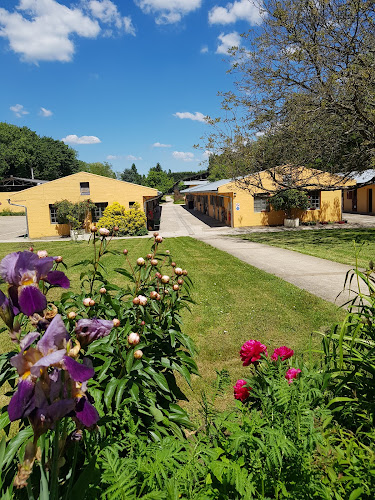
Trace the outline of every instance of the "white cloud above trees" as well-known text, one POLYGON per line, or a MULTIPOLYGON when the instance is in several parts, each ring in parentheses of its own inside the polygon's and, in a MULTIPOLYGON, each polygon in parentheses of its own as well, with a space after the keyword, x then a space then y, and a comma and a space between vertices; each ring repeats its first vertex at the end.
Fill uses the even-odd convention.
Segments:
POLYGON ((141 8, 144 13, 155 15, 155 22, 158 24, 171 24, 179 22, 183 16, 188 14, 201 7, 202 0, 135 0, 135 3, 141 8))
POLYGON ((155 142, 152 146, 158 148, 169 148, 172 146, 169 144, 164 144, 159 142, 155 142))
POLYGON ((10 106, 10 110, 13 111, 16 117, 21 117, 22 115, 26 115, 30 113, 25 109, 23 105, 19 104, 17 104, 13 106, 10 106))
POLYGON ((13 11, 0 8, 0 37, 7 39, 11 50, 20 55, 21 60, 34 63, 41 61, 52 61, 67 62, 71 61, 75 52, 74 40, 76 37, 97 38, 103 31, 100 23, 111 28, 134 35, 134 28, 129 17, 122 17, 119 13, 115 4, 108 0, 84 0, 79 4, 73 4, 69 7, 54 0, 20 0, 18 4, 13 11))
POLYGON ((215 53, 228 55, 228 51, 233 47, 239 47, 241 43, 241 38, 239 33, 237 32, 232 32, 227 34, 221 33, 218 37, 220 44, 219 42, 217 49, 215 53))
POLYGON ((238 21, 246 21, 253 25, 262 23, 261 10, 255 2, 251 0, 239 0, 232 3, 228 3, 226 7, 216 6, 210 10, 208 17, 210 24, 221 24, 223 25, 232 24, 238 21))
POLYGON ((101 141, 98 137, 94 136, 84 136, 78 137, 77 135, 73 134, 65 137, 60 140, 68 144, 75 144, 79 145, 88 144, 96 144, 101 143, 101 141))
POLYGON ((206 122, 205 117, 205 115, 200 112, 190 113, 192 112, 177 112, 172 115, 180 119, 188 119, 193 121, 197 121, 205 123, 206 122))
POLYGON ((47 109, 43 107, 41 107, 40 110, 39 114, 43 117, 49 117, 53 115, 53 112, 52 111, 47 109))
POLYGON ((195 158, 194 154, 190 152, 186 152, 174 151, 172 154, 173 158, 177 160, 181 160, 186 162, 190 162, 195 160, 195 158))

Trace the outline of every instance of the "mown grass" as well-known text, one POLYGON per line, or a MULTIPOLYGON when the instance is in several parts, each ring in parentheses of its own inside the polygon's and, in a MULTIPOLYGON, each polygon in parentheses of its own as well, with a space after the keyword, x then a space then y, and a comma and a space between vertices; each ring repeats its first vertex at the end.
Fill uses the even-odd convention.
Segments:
MULTIPOLYGON (((247 369, 242 367, 239 357, 240 346, 246 341, 253 338, 259 340, 268 346, 270 352, 275 347, 282 345, 290 346, 300 355, 308 351, 311 332, 327 328, 343 317, 343 312, 334 305, 310 294, 274 276, 257 269, 220 250, 188 237, 167 239, 162 243, 163 250, 169 249, 178 265, 187 269, 194 283, 192 297, 196 303, 192 308, 192 312, 185 311, 183 316, 185 332, 191 336, 195 342, 199 353, 197 357, 201 378, 196 377, 193 382, 193 391, 188 393, 192 402, 191 409, 196 410, 202 390, 208 391, 216 376, 216 370, 228 369, 233 385, 236 379, 246 376, 247 369)), ((73 289, 78 289, 80 267, 71 268, 72 264, 91 254, 92 247, 85 243, 59 242, 41 243, 34 243, 34 250, 46 249, 50 255, 62 255, 69 268, 67 273, 73 289)), ((129 251, 129 258, 133 261, 149 252, 150 243, 148 239, 115 240, 111 244, 112 248, 120 250, 126 247, 129 251)), ((124 277, 113 271, 114 268, 126 265, 124 256, 109 255, 104 258, 109 270, 108 278, 120 286, 124 281, 124 277)), ((0 244, 0 259, 11 251, 27 249, 30 244, 21 243, 17 244, 0 244)), ((11 345, 5 332, 0 337, 0 347, 2 351, 9 349, 11 345)), ((230 389, 222 401, 223 407, 232 401, 232 394, 230 389)), ((318 334, 312 342, 318 346, 318 334)))
POLYGON ((358 254, 358 265, 363 268, 367 267, 370 260, 375 260, 375 229, 322 229, 318 230, 306 230, 243 234, 237 237, 251 241, 287 249, 349 265, 355 266, 355 255, 358 254))

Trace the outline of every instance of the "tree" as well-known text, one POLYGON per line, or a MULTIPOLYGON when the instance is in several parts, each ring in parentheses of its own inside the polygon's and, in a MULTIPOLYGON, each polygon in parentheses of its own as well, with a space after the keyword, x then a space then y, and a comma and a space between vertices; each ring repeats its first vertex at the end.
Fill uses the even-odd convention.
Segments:
POLYGON ((77 158, 77 152, 68 146, 63 142, 47 137, 41 137, 26 127, 19 127, 5 123, 0 123, 0 177, 7 177, 11 175, 18 177, 30 178, 33 172, 34 177, 38 179, 49 180, 53 180, 77 172, 79 168, 79 162, 77 158))
POLYGON ((84 163, 82 162, 80 170, 82 170, 90 173, 107 177, 112 178, 116 178, 116 173, 112 170, 112 166, 110 163, 106 162, 102 163, 100 162, 88 163, 84 163))
POLYGON ((138 172, 135 164, 133 162, 130 169, 125 169, 120 175, 121 180, 132 183, 139 184, 143 184, 143 176, 140 174, 138 172))
POLYGON ((291 189, 289 190, 285 190, 278 193, 271 197, 269 201, 275 211, 283 210, 287 218, 291 219, 299 210, 306 211, 309 207, 309 200, 308 196, 306 192, 295 189, 291 189))
POLYGON ((232 70, 239 75, 236 86, 236 92, 224 94, 223 108, 229 115, 221 122, 226 128, 221 127, 217 120, 210 121, 215 129, 209 140, 208 148, 219 153, 226 152, 231 159, 232 175, 244 175, 286 163, 290 164, 314 166, 332 173, 339 172, 349 176, 353 173, 369 168, 374 161, 375 141, 375 55, 374 15, 375 3, 371 0, 265 0, 262 6, 264 15, 260 35, 253 29, 244 36, 250 48, 232 49, 233 61, 232 70))

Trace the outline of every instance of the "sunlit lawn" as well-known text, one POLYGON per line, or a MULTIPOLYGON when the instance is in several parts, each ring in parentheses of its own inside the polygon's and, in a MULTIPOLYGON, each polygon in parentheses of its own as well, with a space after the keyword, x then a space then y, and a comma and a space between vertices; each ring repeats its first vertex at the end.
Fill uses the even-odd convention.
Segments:
POLYGON ((321 229, 319 230, 305 230, 242 234, 239 238, 296 251, 306 254, 354 266, 356 253, 358 253, 358 263, 359 267, 367 267, 370 260, 375 260, 375 229, 321 229))
MULTIPOLYGON (((187 269, 194 283, 193 298, 196 302, 192 307, 192 313, 184 312, 184 331, 194 339, 199 352, 197 357, 201 378, 196 378, 193 383, 194 393, 189 396, 192 400, 192 407, 196 408, 202 390, 208 391, 215 378, 216 370, 228 369, 230 373, 232 382, 241 377, 246 376, 246 368, 242 368, 238 353, 241 346, 246 340, 254 338, 269 346, 269 350, 280 345, 291 346, 299 355, 308 350, 311 333, 317 330, 327 328, 344 314, 332 304, 324 301, 276 277, 254 268, 232 256, 191 238, 183 237, 168 239, 163 242, 163 249, 169 249, 178 265, 187 269)), ((66 264, 70 266, 90 254, 93 248, 85 243, 63 242, 43 243, 34 243, 34 250, 47 249, 50 255, 62 255, 66 264)), ((111 242, 112 248, 119 250, 128 247, 130 259, 134 261, 149 251, 150 243, 149 239, 130 239, 111 242)), ((30 244, 21 243, 17 244, 0 244, 0 258, 12 251, 27 249, 30 244)), ((109 255, 105 257, 109 270, 126 264, 123 256, 109 255)), ((67 270, 73 288, 78 289, 80 267, 67 270)), ((7 350, 11 346, 6 333, 0 335, 0 349, 7 350)), ((107 276, 117 284, 124 283, 124 277, 110 270, 107 276)), ((223 405, 232 400, 231 389, 222 402, 223 405)), ((318 343, 318 335, 313 342, 318 343)))

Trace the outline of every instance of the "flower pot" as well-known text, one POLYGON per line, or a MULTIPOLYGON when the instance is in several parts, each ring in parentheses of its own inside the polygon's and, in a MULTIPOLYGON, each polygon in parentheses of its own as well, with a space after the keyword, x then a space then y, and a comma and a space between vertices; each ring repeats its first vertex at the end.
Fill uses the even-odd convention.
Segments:
POLYGON ((299 227, 299 218, 295 218, 293 219, 284 219, 284 226, 290 228, 294 228, 299 227))
POLYGON ((70 236, 73 241, 83 241, 85 238, 85 230, 83 229, 71 229, 70 232, 70 236))

